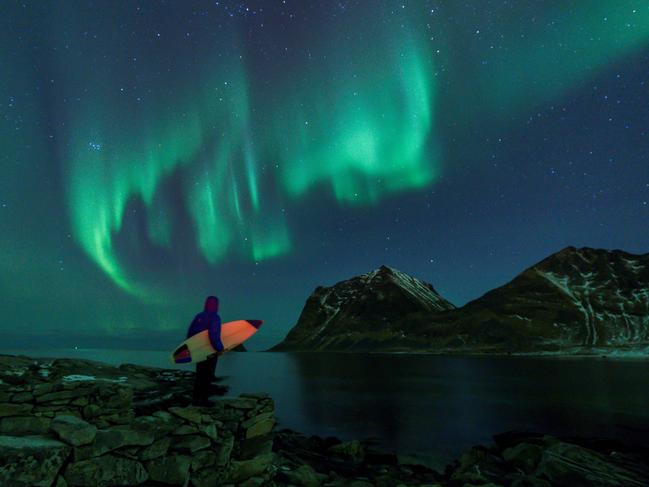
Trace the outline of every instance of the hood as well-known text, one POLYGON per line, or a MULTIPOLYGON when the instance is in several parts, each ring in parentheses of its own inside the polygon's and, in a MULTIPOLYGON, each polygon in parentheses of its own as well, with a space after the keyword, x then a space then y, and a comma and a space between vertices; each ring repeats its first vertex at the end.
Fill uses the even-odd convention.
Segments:
POLYGON ((218 312, 219 308, 219 301, 217 297, 215 296, 208 296, 205 301, 204 308, 205 311, 210 312, 218 312))

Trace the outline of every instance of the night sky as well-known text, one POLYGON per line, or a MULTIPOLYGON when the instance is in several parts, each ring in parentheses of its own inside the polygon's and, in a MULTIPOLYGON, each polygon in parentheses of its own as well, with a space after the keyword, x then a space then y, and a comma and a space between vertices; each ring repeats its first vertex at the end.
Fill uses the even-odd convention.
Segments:
POLYGON ((0 3, 0 330, 4 346, 98 347, 170 349, 182 340, 187 326, 208 293, 220 296, 222 319, 260 318, 266 323, 249 347, 262 350, 279 341, 296 321, 306 299, 317 285, 328 285, 387 264, 432 283, 441 294, 458 306, 505 282, 533 263, 568 245, 615 248, 641 253, 649 251, 649 3, 643 0, 537 1, 341 1, 271 0, 260 2, 110 1, 6 2, 0 3))

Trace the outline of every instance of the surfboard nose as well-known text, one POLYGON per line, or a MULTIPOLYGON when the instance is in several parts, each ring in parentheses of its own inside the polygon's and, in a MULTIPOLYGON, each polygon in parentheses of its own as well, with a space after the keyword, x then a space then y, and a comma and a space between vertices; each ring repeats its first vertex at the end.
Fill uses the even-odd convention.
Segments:
POLYGON ((247 322, 257 329, 259 329, 262 324, 263 324, 263 320, 246 320, 247 322))

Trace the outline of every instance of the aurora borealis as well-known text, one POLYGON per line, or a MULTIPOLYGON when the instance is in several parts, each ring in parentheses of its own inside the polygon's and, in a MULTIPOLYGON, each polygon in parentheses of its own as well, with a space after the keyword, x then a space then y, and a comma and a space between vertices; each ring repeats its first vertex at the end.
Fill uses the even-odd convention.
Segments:
POLYGON ((0 328, 10 336, 23 335, 16 328, 41 329, 38 335, 62 346, 144 340, 152 326, 159 331, 155 347, 181 332, 206 293, 220 296, 224 319, 261 318, 271 326, 257 339, 260 348, 274 344, 292 327, 309 293, 319 284, 330 284, 386 263, 428 281, 458 305, 506 281, 528 265, 566 245, 598 246, 645 252, 649 243, 648 103, 649 5, 642 1, 596 0, 570 7, 559 1, 380 2, 268 1, 253 2, 27 2, 1 5, 0 140, 2 144, 0 291, 5 301, 0 328))

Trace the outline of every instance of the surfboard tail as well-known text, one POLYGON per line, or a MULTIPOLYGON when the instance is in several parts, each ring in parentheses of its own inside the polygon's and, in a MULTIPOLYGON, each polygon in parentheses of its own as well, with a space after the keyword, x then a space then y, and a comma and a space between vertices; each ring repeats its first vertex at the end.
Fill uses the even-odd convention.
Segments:
POLYGON ((248 323, 252 325, 255 329, 259 329, 262 324, 263 324, 263 320, 246 320, 248 323))
POLYGON ((191 353, 189 347, 185 344, 181 345, 173 354, 173 361, 178 364, 187 363, 192 361, 191 353))

